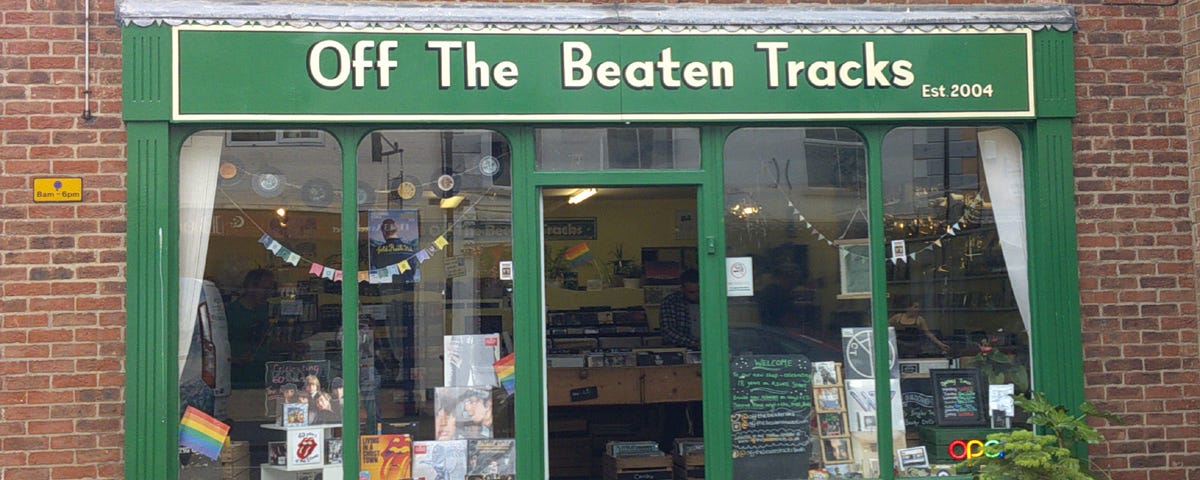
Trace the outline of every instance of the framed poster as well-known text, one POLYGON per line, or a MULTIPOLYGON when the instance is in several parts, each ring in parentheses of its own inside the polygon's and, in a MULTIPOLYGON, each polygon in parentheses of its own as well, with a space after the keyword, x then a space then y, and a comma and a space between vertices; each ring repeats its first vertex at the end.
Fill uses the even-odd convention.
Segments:
POLYGON ((935 403, 935 420, 938 426, 984 426, 987 422, 985 411, 986 403, 984 398, 986 394, 979 369, 934 369, 930 371, 935 403))
POLYGON ((871 283, 870 266, 870 245, 867 239, 853 239, 851 240, 840 240, 834 243, 838 246, 840 281, 840 291, 836 298, 840 299, 869 299, 871 283))

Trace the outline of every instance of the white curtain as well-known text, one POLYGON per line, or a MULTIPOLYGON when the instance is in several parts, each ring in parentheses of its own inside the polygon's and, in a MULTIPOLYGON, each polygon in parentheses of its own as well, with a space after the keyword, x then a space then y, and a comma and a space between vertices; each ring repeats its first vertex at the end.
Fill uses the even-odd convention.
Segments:
POLYGON ((1026 332, 1030 331, 1030 315, 1027 260, 1027 237, 1025 225, 1025 202, 1022 157, 1020 142, 1012 132, 1006 129, 980 130, 978 135, 980 152, 986 177, 986 185, 995 217, 999 239, 1011 286, 1026 332))
POLYGON ((180 289, 178 307, 179 339, 178 360, 179 374, 182 383, 196 323, 197 311, 200 300, 212 222, 212 216, 224 134, 220 132, 204 132, 191 136, 181 149, 179 165, 180 227, 179 250, 180 289))

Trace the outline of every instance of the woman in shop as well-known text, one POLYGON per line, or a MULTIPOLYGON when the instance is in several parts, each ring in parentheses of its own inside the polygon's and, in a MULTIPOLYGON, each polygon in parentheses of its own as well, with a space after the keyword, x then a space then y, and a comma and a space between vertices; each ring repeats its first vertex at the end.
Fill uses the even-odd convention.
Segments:
POLYGON ((929 330, 926 320, 920 314, 920 303, 913 303, 904 311, 892 316, 888 322, 891 327, 895 328, 898 347, 901 355, 910 354, 921 352, 924 343, 922 336, 938 347, 943 352, 948 352, 952 349, 929 330))

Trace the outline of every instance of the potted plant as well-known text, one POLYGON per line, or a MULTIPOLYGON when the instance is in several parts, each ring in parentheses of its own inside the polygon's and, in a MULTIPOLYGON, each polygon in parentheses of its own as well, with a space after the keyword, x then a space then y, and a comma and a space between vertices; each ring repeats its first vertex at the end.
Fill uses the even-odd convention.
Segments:
MULTIPOLYGON (((1017 407, 1029 413, 1028 422, 1048 434, 1038 434, 1032 431, 1022 429, 1011 432, 990 434, 984 448, 984 454, 961 463, 960 467, 979 468, 978 480, 1097 480, 1097 472, 1093 471, 1094 464, 1085 465, 1075 455, 1073 448, 1079 442, 1090 444, 1099 443, 1105 439, 1096 429, 1088 424, 1088 419, 1103 419, 1121 424, 1120 419, 1111 413, 1102 412, 1089 402, 1081 403, 1078 416, 1068 412, 1063 406, 1052 404, 1039 392, 1034 392, 1029 396, 1013 395, 1014 402, 1017 407)), ((1102 478, 1109 478, 1102 471, 1102 478)))
POLYGON ((627 288, 640 288, 641 279, 643 272, 642 266, 632 259, 627 259, 624 255, 623 244, 618 244, 613 251, 614 260, 611 261, 613 266, 612 270, 614 278, 621 279, 622 285, 627 288))
POLYGON ((548 284, 552 287, 562 288, 564 279, 571 271, 570 263, 566 260, 565 255, 567 248, 565 247, 561 249, 555 254, 551 254, 548 246, 545 255, 545 278, 548 284))
POLYGON ((966 363, 971 367, 978 368, 987 379, 989 384, 997 385, 1011 383, 1017 393, 1026 393, 1030 387, 1028 373, 1025 366, 1017 362, 1014 355, 1006 353, 997 348, 999 337, 988 337, 980 341, 977 354, 966 363))

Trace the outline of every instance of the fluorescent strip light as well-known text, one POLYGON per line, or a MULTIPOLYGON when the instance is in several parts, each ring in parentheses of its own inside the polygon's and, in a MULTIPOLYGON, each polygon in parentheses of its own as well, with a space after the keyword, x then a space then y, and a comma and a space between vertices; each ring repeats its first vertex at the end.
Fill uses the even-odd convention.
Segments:
POLYGON ((581 203, 589 198, 593 196, 597 193, 597 189, 593 188, 587 188, 577 192, 569 198, 568 203, 571 204, 577 204, 581 203))

